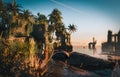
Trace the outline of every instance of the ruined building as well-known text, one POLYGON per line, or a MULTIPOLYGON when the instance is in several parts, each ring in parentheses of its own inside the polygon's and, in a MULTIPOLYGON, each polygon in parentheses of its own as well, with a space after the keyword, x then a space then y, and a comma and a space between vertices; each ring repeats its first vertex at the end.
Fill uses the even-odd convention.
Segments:
POLYGON ((108 33, 107 38, 107 42, 102 43, 102 51, 105 52, 120 52, 120 30, 118 33, 114 34, 111 33, 113 32, 109 30, 108 33))
POLYGON ((88 44, 88 48, 91 49, 95 49, 96 42, 94 36, 93 38, 93 42, 89 42, 88 44))

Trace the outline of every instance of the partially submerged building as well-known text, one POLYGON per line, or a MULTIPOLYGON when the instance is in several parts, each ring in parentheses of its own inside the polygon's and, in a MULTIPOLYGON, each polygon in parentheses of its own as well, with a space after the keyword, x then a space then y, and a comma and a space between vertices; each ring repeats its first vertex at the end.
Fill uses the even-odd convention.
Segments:
POLYGON ((120 31, 117 33, 113 34, 111 30, 109 30, 108 33, 107 38, 107 42, 102 43, 102 51, 105 52, 120 52, 120 31))
POLYGON ((95 46, 97 42, 96 43, 94 36, 93 38, 93 42, 89 42, 88 44, 88 48, 91 49, 95 49, 95 46))

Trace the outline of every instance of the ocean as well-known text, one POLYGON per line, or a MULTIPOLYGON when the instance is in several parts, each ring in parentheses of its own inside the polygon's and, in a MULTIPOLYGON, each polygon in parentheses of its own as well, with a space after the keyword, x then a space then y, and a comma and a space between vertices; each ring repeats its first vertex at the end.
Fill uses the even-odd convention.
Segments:
POLYGON ((108 55, 104 55, 103 56, 102 51, 100 46, 96 47, 96 49, 90 49, 87 47, 77 46, 73 46, 73 52, 77 52, 89 55, 90 56, 103 59, 106 60, 108 59, 108 55))

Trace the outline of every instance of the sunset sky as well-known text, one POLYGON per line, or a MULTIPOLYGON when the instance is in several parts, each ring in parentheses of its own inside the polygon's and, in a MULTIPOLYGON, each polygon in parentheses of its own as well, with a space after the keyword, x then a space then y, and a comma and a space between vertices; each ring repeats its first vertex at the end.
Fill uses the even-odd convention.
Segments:
MULTIPOLYGON (((92 39, 94 36, 97 41, 97 45, 101 45, 102 42, 106 41, 107 35, 107 31, 112 29, 113 33, 117 33, 120 29, 120 0, 16 0, 18 4, 21 4, 23 8, 24 9, 28 9, 35 15, 39 12, 46 15, 47 16, 51 13, 54 8, 55 8, 59 9, 62 13, 63 19, 63 21, 66 26, 66 27, 70 24, 75 24, 77 26, 77 30, 76 32, 72 34, 72 44, 75 45, 84 46, 88 44, 88 42, 92 41, 92 39)), ((14 0, 3 0, 3 1, 7 2, 11 2, 14 0)))

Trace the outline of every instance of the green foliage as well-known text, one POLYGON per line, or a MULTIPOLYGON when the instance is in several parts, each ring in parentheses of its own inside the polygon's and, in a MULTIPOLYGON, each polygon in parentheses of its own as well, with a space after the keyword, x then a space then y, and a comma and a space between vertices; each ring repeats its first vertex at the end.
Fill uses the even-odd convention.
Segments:
POLYGON ((21 15, 22 17, 29 21, 29 17, 33 14, 28 10, 23 10, 23 13, 21 15))
POLYGON ((76 30, 76 25, 72 24, 71 23, 68 27, 68 30, 71 32, 75 32, 76 30))
POLYGON ((43 24, 47 22, 47 17, 44 15, 39 13, 37 14, 38 16, 37 20, 39 24, 43 24))
POLYGON ((21 9, 21 5, 20 4, 16 4, 16 0, 14 0, 14 3, 7 3, 6 10, 8 10, 8 11, 13 13, 14 17, 15 16, 17 12, 18 14, 20 10, 21 11, 20 7, 21 9))
POLYGON ((15 54, 20 56, 21 54, 24 58, 25 57, 29 54, 29 44, 18 41, 14 41, 10 47, 10 52, 15 53, 17 53, 15 54))
POLYGON ((55 24, 57 26, 56 24, 62 24, 62 15, 61 17, 62 13, 57 9, 54 9, 50 15, 49 14, 50 18, 49 16, 49 21, 51 24, 55 24))
POLYGON ((13 74, 17 71, 13 70, 12 69, 16 68, 14 69, 19 69, 19 71, 21 66, 24 62, 26 57, 28 57, 29 53, 29 44, 22 42, 18 41, 14 41, 13 43, 8 42, 10 41, 1 40, 0 43, 0 74, 4 76, 8 76, 11 74, 15 75, 13 74))

